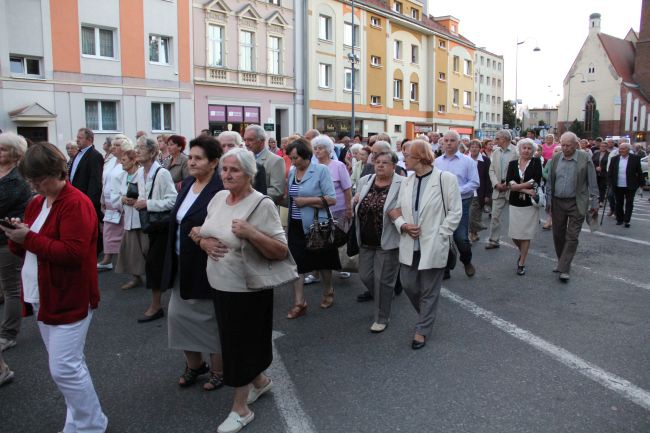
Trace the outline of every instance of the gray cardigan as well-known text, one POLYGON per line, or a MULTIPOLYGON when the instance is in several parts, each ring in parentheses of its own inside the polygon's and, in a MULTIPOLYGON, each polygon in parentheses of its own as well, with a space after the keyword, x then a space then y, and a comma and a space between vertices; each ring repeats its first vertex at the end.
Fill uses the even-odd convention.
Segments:
MULTIPOLYGON (((381 250, 390 250, 399 248, 400 238, 400 234, 386 213, 396 207, 398 197, 401 184, 405 178, 395 173, 384 205, 383 226, 381 237, 381 250)), ((376 176, 374 173, 363 177, 359 181, 357 187, 357 191, 359 199, 355 206, 355 223, 357 228, 356 233, 358 245, 361 245, 360 228, 360 222, 358 216, 358 212, 360 204, 368 193, 373 183, 376 176)))

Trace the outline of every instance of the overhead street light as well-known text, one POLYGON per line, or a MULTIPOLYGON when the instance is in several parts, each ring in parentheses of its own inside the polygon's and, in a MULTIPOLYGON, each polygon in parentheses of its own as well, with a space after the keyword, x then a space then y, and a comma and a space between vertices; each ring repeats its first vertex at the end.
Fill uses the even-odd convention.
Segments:
POLYGON ((518 110, 518 70, 518 54, 519 46, 531 40, 531 39, 535 41, 535 46, 532 51, 535 52, 539 52, 541 51, 535 38, 528 38, 520 42, 517 37, 516 47, 516 51, 515 74, 516 74, 515 81, 515 127, 516 125, 518 110))

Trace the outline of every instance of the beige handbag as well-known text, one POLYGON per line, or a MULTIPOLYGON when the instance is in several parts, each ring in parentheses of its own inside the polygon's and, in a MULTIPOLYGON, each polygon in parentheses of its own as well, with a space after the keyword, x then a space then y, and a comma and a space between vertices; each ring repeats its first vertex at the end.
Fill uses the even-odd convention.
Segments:
MULTIPOLYGON (((290 252, 287 252, 287 256, 281 260, 270 260, 263 256, 250 242, 243 240, 241 249, 244 272, 247 288, 254 290, 272 289, 298 279, 297 266, 290 252)), ((245 220, 248 220, 257 209, 263 200, 268 199, 272 201, 270 197, 264 196, 257 204, 245 220)))

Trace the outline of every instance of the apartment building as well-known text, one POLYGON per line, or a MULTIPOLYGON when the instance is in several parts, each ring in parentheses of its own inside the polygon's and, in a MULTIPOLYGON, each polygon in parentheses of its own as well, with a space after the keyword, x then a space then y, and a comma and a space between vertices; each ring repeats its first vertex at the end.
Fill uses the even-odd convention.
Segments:
POLYGON ((503 56, 492 53, 482 48, 478 48, 474 58, 475 65, 474 78, 475 88, 474 92, 475 98, 475 111, 476 109, 475 123, 476 135, 481 138, 494 138, 496 132, 503 127, 503 118, 504 72, 504 63, 503 56))
POLYGON ((89 127, 96 132, 95 144, 99 147, 106 136, 122 133, 132 137, 140 129, 150 134, 175 133, 192 136, 194 131, 194 108, 191 75, 190 0, 26 0, 14 1, 2 0, 0 7, 0 128, 18 133, 34 141, 47 140, 63 148, 66 142, 74 138, 79 127, 89 127))
POLYGON ((222 131, 231 130, 242 133, 249 124, 263 124, 268 133, 278 139, 302 128, 300 102, 298 110, 294 110, 296 95, 295 66, 294 2, 289 0, 250 1, 224 0, 195 1, 192 8, 193 22, 193 74, 195 98, 195 127, 197 131, 207 128, 215 135, 222 131))

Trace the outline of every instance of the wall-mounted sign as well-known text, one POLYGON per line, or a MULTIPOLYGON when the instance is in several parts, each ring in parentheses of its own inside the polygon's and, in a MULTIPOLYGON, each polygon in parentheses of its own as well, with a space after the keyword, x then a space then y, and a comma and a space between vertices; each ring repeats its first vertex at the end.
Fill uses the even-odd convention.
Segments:
POLYGON ((227 121, 231 123, 233 122, 238 123, 239 123, 243 122, 244 118, 244 116, 243 107, 239 106, 228 106, 227 109, 227 121))
POLYGON ((208 110, 209 108, 209 122, 226 122, 226 107, 222 105, 209 105, 208 110))

